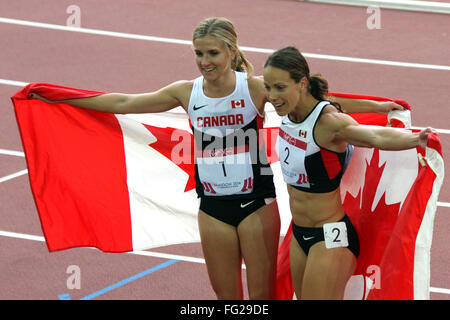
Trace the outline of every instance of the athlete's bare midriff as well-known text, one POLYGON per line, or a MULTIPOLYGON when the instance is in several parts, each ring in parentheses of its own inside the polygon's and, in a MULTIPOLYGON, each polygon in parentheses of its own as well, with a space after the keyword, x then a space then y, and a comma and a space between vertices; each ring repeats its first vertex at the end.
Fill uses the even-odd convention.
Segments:
POLYGON ((290 200, 290 208, 294 223, 299 226, 310 227, 319 227, 326 223, 339 221, 345 214, 341 204, 340 188, 327 193, 310 193, 301 191, 289 185, 287 186, 290 200))

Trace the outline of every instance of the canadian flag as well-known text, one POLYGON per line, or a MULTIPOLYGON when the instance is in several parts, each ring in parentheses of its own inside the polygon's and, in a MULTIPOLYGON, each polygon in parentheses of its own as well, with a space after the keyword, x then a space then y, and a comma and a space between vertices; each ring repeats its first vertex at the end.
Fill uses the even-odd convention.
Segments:
POLYGON ((52 251, 82 246, 95 247, 107 252, 122 252, 145 249, 172 243, 199 241, 197 222, 198 201, 195 190, 194 169, 193 162, 175 164, 171 159, 172 150, 179 142, 180 135, 174 135, 174 128, 160 128, 143 124, 125 116, 98 112, 65 105, 50 105, 38 100, 28 100, 28 94, 32 91, 51 100, 96 96, 102 92, 81 90, 46 84, 30 84, 12 97, 26 157, 31 187, 48 247, 52 251))
POLYGON ((236 108, 244 108, 245 106, 244 99, 239 99, 241 100, 232 100, 231 103, 233 109, 236 108))
MULTIPOLYGON (((103 113, 62 104, 51 105, 36 99, 28 99, 30 91, 52 100, 88 97, 103 93, 48 84, 33 83, 20 90, 12 98, 28 166, 30 184, 48 248, 52 251, 84 246, 95 247, 107 252, 123 252, 179 243, 200 241, 197 224, 198 200, 195 190, 194 167, 194 146, 192 134, 178 127, 160 127, 160 117, 151 126, 124 115, 103 113)), ((355 273, 348 283, 345 299, 425 299, 429 298, 430 254, 434 216, 444 171, 439 134, 431 134, 426 151, 419 148, 402 151, 386 151, 357 147, 341 183, 341 194, 344 208, 355 226, 360 238, 361 252, 355 273), (426 159, 420 164, 417 154, 426 159)), ((278 128, 270 127, 263 131, 267 156, 272 165, 283 231, 287 230, 278 254, 277 299, 293 299, 293 291, 289 265, 289 247, 291 236, 289 202, 278 159, 274 151, 278 128)), ((359 123, 385 126, 388 122, 409 127, 409 111, 387 115, 373 114, 352 114, 359 123)), ((332 93, 338 95, 353 98, 382 100, 386 98, 332 93)), ((411 109, 404 101, 396 101, 411 109)), ((186 117, 184 126, 190 128, 186 117)))
POLYGON ((306 139, 307 135, 307 131, 305 130, 299 130, 299 136, 306 139))

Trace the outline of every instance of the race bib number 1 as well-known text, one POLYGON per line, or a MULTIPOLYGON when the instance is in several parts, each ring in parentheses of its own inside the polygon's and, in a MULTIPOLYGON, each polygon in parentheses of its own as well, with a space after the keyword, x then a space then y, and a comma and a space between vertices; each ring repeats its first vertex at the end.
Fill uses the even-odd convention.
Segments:
POLYGON ((197 158, 198 171, 200 180, 202 182, 205 194, 218 196, 223 195, 242 194, 251 193, 253 190, 253 173, 250 153, 246 149, 245 152, 234 153, 228 149, 218 151, 206 152, 208 156, 201 158, 197 158))
POLYGON ((323 228, 326 248, 348 247, 348 243, 347 230, 345 222, 336 222, 334 223, 327 223, 323 225, 323 228))

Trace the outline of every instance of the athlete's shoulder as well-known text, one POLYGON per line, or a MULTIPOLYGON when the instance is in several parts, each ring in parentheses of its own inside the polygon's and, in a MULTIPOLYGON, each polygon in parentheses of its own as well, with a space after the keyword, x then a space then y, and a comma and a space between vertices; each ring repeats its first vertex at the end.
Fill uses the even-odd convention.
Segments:
POLYGON ((264 83, 263 76, 252 76, 248 78, 247 79, 250 88, 251 85, 252 86, 264 89, 264 83))
POLYGON ((330 114, 339 113, 339 111, 335 106, 330 103, 326 103, 328 104, 325 104, 323 108, 322 115, 326 114, 330 114))
POLYGON ((167 87, 170 87, 175 93, 176 91, 177 95, 181 95, 183 96, 187 94, 188 95, 190 95, 190 93, 192 90, 194 84, 194 80, 180 80, 174 82, 167 87))
POLYGON ((329 104, 324 107, 321 115, 318 121, 319 127, 325 127, 331 130, 336 130, 344 126, 357 122, 351 117, 347 114, 338 111, 336 107, 330 104, 329 104))
POLYGON ((161 94, 165 94, 175 98, 179 101, 185 110, 187 110, 187 108, 189 101, 194 82, 194 80, 180 80, 172 83, 161 89, 161 94))
POLYGON ((183 90, 183 91, 187 90, 191 91, 195 80, 178 80, 169 85, 172 88, 176 90, 183 90))
POLYGON ((266 93, 263 78, 262 76, 252 76, 247 80, 248 82, 248 86, 251 97, 254 103, 258 110, 262 113, 264 110, 264 106, 267 99, 266 98, 266 93))

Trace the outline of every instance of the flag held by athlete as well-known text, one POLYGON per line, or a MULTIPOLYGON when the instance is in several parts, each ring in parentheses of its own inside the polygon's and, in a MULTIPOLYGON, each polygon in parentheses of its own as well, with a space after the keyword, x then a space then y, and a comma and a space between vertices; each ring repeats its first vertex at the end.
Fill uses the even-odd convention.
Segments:
MULTIPOLYGON (((30 184, 48 248, 52 251, 84 246, 95 247, 107 252, 123 252, 179 243, 199 241, 197 222, 198 200, 195 191, 193 148, 183 149, 184 153, 192 149, 192 154, 183 154, 182 158, 190 161, 174 161, 174 132, 181 132, 179 128, 163 127, 145 124, 123 115, 110 114, 64 105, 51 105, 39 100, 29 98, 29 93, 34 92, 51 100, 87 97, 103 93, 48 84, 33 83, 23 88, 12 97, 28 167, 30 184)), ((402 151, 382 151, 377 149, 357 148, 341 183, 341 194, 344 207, 360 236, 361 252, 355 273, 347 285, 346 299, 425 299, 429 297, 430 266, 429 261, 434 216, 444 171, 439 134, 431 134, 425 151, 420 148, 402 151), (427 161, 423 167, 417 158, 418 153, 427 161)), ((279 249, 277 291, 277 299, 292 299, 293 293, 289 267, 289 242, 292 234, 289 228, 279 249)), ((351 115, 361 124, 405 126, 409 127, 411 119, 402 115, 358 114, 351 115)), ((268 158, 273 166, 277 165, 273 144, 274 139, 266 139, 268 158)), ((382 100, 386 98, 334 93, 348 98, 382 100)), ((264 138, 276 136, 279 128, 265 128, 264 138)), ((233 108, 245 108, 241 101, 233 101, 233 108)), ((410 105, 400 100, 394 100, 409 109, 410 105)), ((191 133, 183 131, 182 137, 190 137, 191 133)), ((278 196, 278 203, 289 199, 278 196)), ((291 215, 281 213, 282 219, 291 215)))

